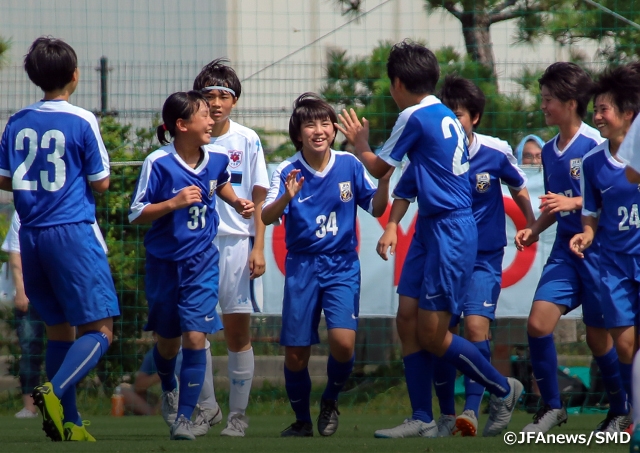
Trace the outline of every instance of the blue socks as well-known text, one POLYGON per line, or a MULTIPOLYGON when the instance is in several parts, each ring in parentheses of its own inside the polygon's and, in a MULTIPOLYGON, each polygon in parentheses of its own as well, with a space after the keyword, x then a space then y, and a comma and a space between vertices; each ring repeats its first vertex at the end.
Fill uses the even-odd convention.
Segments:
POLYGON ((627 395, 632 395, 632 370, 633 366, 632 363, 628 364, 623 363, 619 361, 619 367, 622 385, 627 395))
POLYGON ((438 397, 441 415, 455 415, 455 403, 454 399, 455 387, 455 382, 457 375, 457 371, 454 365, 442 358, 434 357, 434 365, 433 378, 436 396, 438 397))
POLYGON ((626 415, 629 411, 627 404, 627 395, 622 382, 619 364, 618 357, 615 347, 612 347, 605 355, 598 357, 594 357, 600 369, 605 389, 607 393, 610 405, 611 412, 616 415, 626 415))
POLYGON ((428 423, 433 420, 431 388, 432 383, 434 355, 426 351, 418 351, 403 358, 408 395, 411 403, 413 413, 412 418, 418 420, 428 423))
POLYGON ((194 350, 182 348, 182 363, 180 373, 180 384, 177 416, 184 415, 187 420, 191 419, 192 414, 197 403, 203 385, 206 368, 206 357, 207 349, 194 350))
POLYGON ((284 370, 285 382, 285 386, 291 406, 296 416, 296 420, 304 421, 311 424, 310 405, 311 381, 308 368, 295 372, 288 369, 285 364, 284 370))
POLYGON ((485 386, 489 392, 499 397, 504 397, 510 393, 510 387, 506 378, 500 374, 472 343, 465 339, 457 335, 452 335, 452 341, 449 347, 443 356, 444 359, 454 364, 457 369, 472 379, 485 386))
POLYGON ((155 343, 153 351, 153 356, 156 368, 161 381, 162 392, 170 392, 177 388, 177 380, 175 376, 175 368, 177 355, 171 359, 166 359, 161 356, 157 348, 157 343, 155 343))
POLYGON ((353 355, 350 360, 346 362, 338 362, 330 353, 327 363, 327 385, 323 393, 322 398, 325 399, 337 401, 339 392, 341 391, 345 383, 349 377, 352 371, 355 359, 353 355))
POLYGON ((553 333, 545 336, 537 338, 528 335, 531 362, 535 378, 543 400, 547 404, 554 409, 558 409, 562 407, 557 376, 557 355, 553 338, 553 333))
MULTIPOLYGON (((483 385, 465 375, 465 405, 463 410, 473 410, 477 418, 479 418, 478 414, 481 402, 484 395, 485 389, 483 385)), ((491 349, 489 340, 483 340, 485 341, 475 342, 472 343, 480 352, 485 359, 489 362, 491 361, 491 349)))
MULTIPOLYGON (((75 342, 69 342, 49 340, 47 344, 45 363, 46 373, 50 381, 56 375, 62 364, 69 350, 75 342)), ((76 402, 76 389, 75 385, 69 385, 65 392, 60 397, 61 404, 63 408, 64 419, 63 422, 72 422, 79 426, 82 424, 78 412, 76 402)))

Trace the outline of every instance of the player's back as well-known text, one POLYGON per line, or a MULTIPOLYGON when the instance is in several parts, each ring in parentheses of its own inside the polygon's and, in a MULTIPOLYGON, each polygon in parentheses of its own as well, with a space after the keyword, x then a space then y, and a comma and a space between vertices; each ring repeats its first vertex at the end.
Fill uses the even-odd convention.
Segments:
POLYGON ((380 157, 392 165, 398 166, 406 154, 415 167, 417 182, 420 193, 418 199, 420 215, 427 216, 435 215, 441 212, 471 207, 471 192, 469 186, 467 173, 469 168, 468 153, 465 134, 456 116, 434 96, 427 96, 418 104, 404 110, 400 115, 390 137, 380 152, 380 157))
POLYGON ((25 227, 43 227, 64 224, 95 221, 95 202, 89 182, 103 179, 109 175, 108 155, 101 138, 97 121, 92 113, 63 101, 42 101, 24 108, 11 117, 5 129, 0 147, 0 174, 12 178, 15 207, 25 227))
MULTIPOLYGON (((545 193, 550 192, 571 197, 581 197, 580 181, 582 160, 586 154, 603 141, 598 131, 583 123, 576 134, 563 150, 559 150, 557 144, 559 134, 545 144, 542 150, 542 158, 545 193)), ((570 237, 582 231, 580 212, 576 210, 571 212, 561 212, 556 214, 557 224, 557 236, 570 237)))

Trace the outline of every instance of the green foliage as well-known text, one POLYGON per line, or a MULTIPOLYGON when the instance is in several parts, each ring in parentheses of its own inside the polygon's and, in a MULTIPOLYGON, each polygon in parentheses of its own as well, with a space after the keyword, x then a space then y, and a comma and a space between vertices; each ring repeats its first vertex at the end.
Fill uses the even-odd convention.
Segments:
POLYGON ((8 51, 12 44, 10 39, 7 39, 0 36, 0 68, 4 66, 4 65, 8 63, 8 56, 7 58, 8 51))

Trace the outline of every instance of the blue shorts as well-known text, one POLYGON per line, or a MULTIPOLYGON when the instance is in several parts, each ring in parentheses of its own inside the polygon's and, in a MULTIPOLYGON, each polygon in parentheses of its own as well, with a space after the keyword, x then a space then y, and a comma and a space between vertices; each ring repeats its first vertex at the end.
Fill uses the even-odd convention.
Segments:
POLYGON ((360 272, 360 264, 357 251, 330 255, 288 253, 285 266, 286 271, 280 342, 282 346, 307 346, 319 343, 318 327, 322 311, 324 311, 327 329, 342 328, 357 331, 361 277, 360 272))
POLYGON ((604 315, 605 327, 609 329, 617 327, 639 326, 640 284, 640 257, 633 255, 610 251, 602 247, 600 256, 601 296, 601 307, 604 315))
POLYGON ((470 277, 476 257, 477 245, 477 229, 471 208, 445 212, 434 216, 419 216, 416 225, 416 229, 403 266, 397 292, 401 295, 419 299, 419 308, 431 311, 445 311, 455 315, 459 314, 461 301, 468 288, 470 277))
POLYGON ((574 254, 569 247, 570 238, 557 236, 546 264, 544 268, 534 296, 534 301, 545 301, 567 307, 566 314, 582 304, 583 316, 583 321, 588 327, 605 328, 603 314, 600 305, 600 278, 599 267, 600 245, 595 242, 584 252, 584 260, 574 254))
POLYGON ((164 338, 177 338, 184 332, 194 331, 209 334, 222 330, 222 323, 217 313, 219 272, 218 263, 219 256, 218 249, 213 244, 204 251, 181 261, 172 261, 159 259, 148 253, 146 255, 146 263, 145 290, 149 308, 148 321, 144 329, 148 331, 155 331, 164 338))
POLYGON ((91 224, 87 223, 75 223, 42 228, 31 228, 23 225, 19 233, 25 290, 28 298, 45 323, 50 326, 67 322, 74 327, 120 315, 117 297, 106 254, 98 240, 91 224))

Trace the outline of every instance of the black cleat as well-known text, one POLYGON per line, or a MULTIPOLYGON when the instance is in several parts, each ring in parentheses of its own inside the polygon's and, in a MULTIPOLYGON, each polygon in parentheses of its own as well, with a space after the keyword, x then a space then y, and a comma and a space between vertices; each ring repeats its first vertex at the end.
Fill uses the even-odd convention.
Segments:
POLYGON ((340 413, 338 410, 337 400, 321 399, 320 412, 317 420, 318 422, 317 428, 319 433, 323 436, 331 436, 337 431, 339 422, 338 417, 340 413))
POLYGON ((281 432, 281 437, 313 437, 313 424, 305 421, 296 420, 294 423, 281 432))

